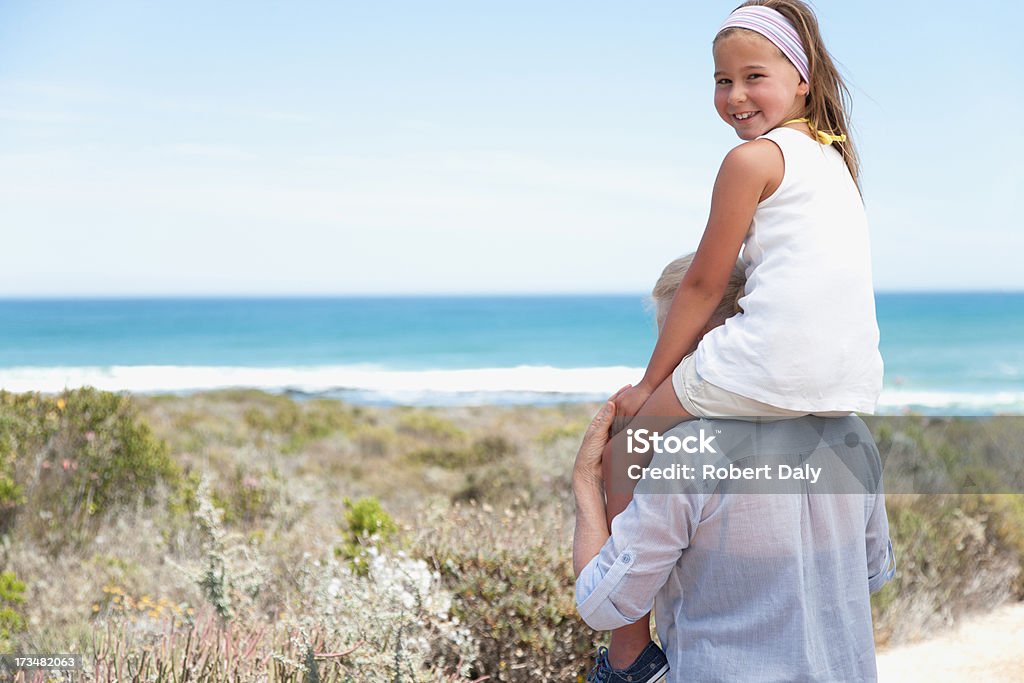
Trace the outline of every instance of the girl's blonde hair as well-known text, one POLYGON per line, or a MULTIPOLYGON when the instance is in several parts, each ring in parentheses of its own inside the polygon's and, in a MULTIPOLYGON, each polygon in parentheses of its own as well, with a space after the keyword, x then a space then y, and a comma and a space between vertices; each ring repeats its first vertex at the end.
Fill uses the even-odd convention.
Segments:
MULTIPOLYGON (((665 267, 651 293, 658 329, 662 329, 673 298, 691 264, 696 253, 691 253, 674 260, 665 267)), ((723 320, 743 311, 738 300, 743 296, 746 279, 742 262, 737 261, 733 268, 721 300, 710 318, 723 320)))
MULTIPOLYGON (((799 0, 748 0, 739 7, 757 5, 774 9, 786 17, 794 25, 808 57, 809 92, 806 98, 805 116, 809 119, 811 130, 846 136, 845 142, 832 142, 840 152, 859 191, 860 160, 851 137, 848 113, 851 106, 850 93, 823 42, 816 17, 809 5, 799 0)), ((738 30, 747 30, 738 28, 728 28, 718 34, 714 42, 738 30)))

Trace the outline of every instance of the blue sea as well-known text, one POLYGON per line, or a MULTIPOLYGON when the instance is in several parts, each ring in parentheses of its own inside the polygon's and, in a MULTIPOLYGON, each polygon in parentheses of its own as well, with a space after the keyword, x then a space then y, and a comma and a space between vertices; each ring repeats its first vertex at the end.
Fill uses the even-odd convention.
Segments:
MULTIPOLYGON (((334 396, 364 403, 452 404, 541 403, 600 399, 623 384, 640 378, 656 339, 653 317, 642 296, 371 297, 351 298, 0 300, 0 387, 14 391, 55 391, 83 385, 136 392, 186 392, 228 387, 250 387, 301 394, 334 396)), ((879 293, 876 299, 886 377, 878 411, 963 415, 1024 412, 1024 293, 879 293)))

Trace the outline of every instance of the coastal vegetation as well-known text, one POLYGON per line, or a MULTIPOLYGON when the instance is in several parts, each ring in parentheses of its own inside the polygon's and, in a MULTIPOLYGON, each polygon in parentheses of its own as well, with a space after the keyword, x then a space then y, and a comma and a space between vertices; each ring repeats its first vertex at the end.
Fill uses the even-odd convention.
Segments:
MULTIPOLYGON (((603 636, 590 631, 575 614, 569 549, 572 529, 571 465, 595 405, 384 408, 239 390, 180 396, 132 396, 82 389, 54 395, 0 393, 0 651, 81 653, 90 679, 335 681, 570 680, 585 672, 603 636)), ((1024 420, 903 417, 870 421, 886 464, 888 513, 899 565, 896 578, 872 599, 879 643, 902 643, 977 611, 1024 598, 1024 495, 1004 492, 1024 490, 1024 466, 1008 445, 1024 443, 1024 420)))

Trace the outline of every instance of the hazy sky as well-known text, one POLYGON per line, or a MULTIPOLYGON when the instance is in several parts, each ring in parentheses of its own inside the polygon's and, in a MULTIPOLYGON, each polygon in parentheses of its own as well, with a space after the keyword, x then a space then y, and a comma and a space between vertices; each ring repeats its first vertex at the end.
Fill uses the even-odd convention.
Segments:
MULTIPOLYGON (((666 261, 695 247, 706 221, 712 183, 723 155, 740 140, 714 113, 711 44, 716 27, 738 2, 485 1, 237 2, 36 2, 5 0, 0 9, 0 296, 51 295, 634 292, 647 291, 666 261)), ((876 289, 1024 289, 1021 207, 1024 145, 1019 46, 1024 13, 1019 2, 939 3, 818 1, 825 42, 846 72, 854 94, 853 129, 864 161, 863 185, 872 231, 876 289)))

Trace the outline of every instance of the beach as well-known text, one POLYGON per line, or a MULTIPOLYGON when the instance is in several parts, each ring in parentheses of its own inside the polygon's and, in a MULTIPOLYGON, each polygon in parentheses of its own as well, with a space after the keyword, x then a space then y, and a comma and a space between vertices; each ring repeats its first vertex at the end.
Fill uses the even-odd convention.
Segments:
MULTIPOLYGON (((0 598, 8 608, 6 647, 90 653, 90 674, 100 679, 133 661, 162 682, 170 669, 208 678, 211 661, 223 676, 304 676, 315 664, 326 681, 402 670, 410 680, 565 680, 585 673, 604 638, 587 628, 576 614, 569 556, 573 521, 571 469, 581 435, 603 398, 636 377, 655 337, 650 308, 639 296, 40 300, 0 301, 9 334, 0 338, 0 521, 6 538, 0 598), (63 566, 60 581, 47 568, 63 566)), ((891 532, 899 564, 896 578, 872 599, 876 638, 888 673, 931 655, 916 646, 960 623, 1024 599, 1024 470, 1018 444, 1024 443, 1024 354, 1012 332, 1024 319, 1024 294, 879 295, 878 306, 886 375, 878 416, 865 418, 882 456, 891 532)))
MULTIPOLYGON (((672 368, 690 354, 693 413, 735 415, 756 398, 797 415, 777 428, 723 417, 687 425, 661 442, 638 421, 622 426, 630 447, 661 449, 659 461, 626 463, 624 492, 658 495, 702 491, 680 502, 693 531, 686 560, 725 558, 710 573, 673 572, 655 612, 695 627, 692 641, 715 677, 765 657, 774 639, 805 647, 791 659, 798 673, 848 678, 821 663, 850 634, 865 665, 868 600, 881 681, 1024 680, 1024 231, 1018 229, 1023 136, 948 134, 951 121, 969 121, 993 92, 977 88, 977 67, 1006 76, 1023 4, 926 13, 910 3, 2 3, 0 214, 8 227, 0 267, 0 683, 583 683, 610 634, 594 632, 579 616, 575 570, 580 580, 582 613, 637 616, 621 578, 647 572, 653 554, 628 542, 595 589, 574 564, 599 546, 601 492, 580 487, 577 535, 573 467, 592 416, 618 391, 624 414, 676 413, 672 368), (729 493, 791 495, 778 501, 779 519, 758 499, 749 526, 724 513, 729 493), (883 547, 879 485, 885 500, 896 574, 873 571, 883 547), (913 85, 893 76, 896 64, 927 62, 913 85), (734 605, 756 606, 757 616, 730 619, 734 605)), ((610 468, 601 468, 606 507, 617 507, 610 468)))

